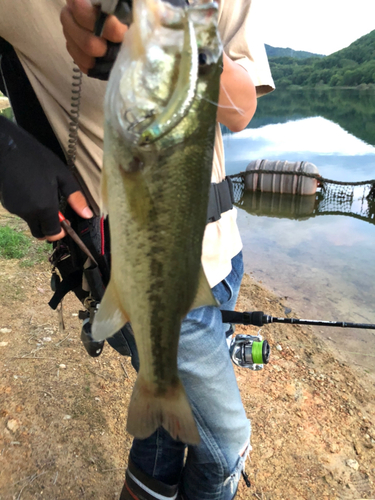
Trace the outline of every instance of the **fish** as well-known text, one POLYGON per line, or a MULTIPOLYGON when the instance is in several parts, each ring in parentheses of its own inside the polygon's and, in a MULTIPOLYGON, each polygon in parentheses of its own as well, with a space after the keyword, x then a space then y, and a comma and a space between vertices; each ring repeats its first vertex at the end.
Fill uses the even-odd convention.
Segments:
POLYGON ((133 329, 140 362, 140 368, 128 408, 127 431, 138 439, 145 439, 162 425, 174 439, 189 444, 199 444, 200 437, 190 404, 178 373, 177 353, 182 319, 193 309, 207 305, 218 306, 201 265, 202 243, 206 222, 213 157, 217 108, 222 68, 222 46, 218 32, 218 5, 213 2, 198 1, 187 7, 176 7, 159 0, 133 0, 133 22, 126 34, 123 46, 110 75, 105 98, 105 129, 102 180, 102 211, 109 216, 111 247, 111 278, 93 322, 92 335, 97 342, 113 335, 129 321, 133 329))

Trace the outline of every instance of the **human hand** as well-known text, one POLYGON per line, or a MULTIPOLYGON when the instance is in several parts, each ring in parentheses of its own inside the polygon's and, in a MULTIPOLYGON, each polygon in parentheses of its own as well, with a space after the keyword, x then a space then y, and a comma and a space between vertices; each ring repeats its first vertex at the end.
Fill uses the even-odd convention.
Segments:
POLYGON ((5 118, 0 116, 0 201, 9 212, 17 215, 26 221, 34 237, 51 241, 55 241, 65 236, 65 232, 61 227, 58 214, 59 210, 59 192, 63 195, 74 210, 83 218, 91 218, 93 215, 82 192, 76 180, 66 166, 58 157, 19 127, 5 118))
POLYGON ((93 32, 98 13, 97 8, 93 6, 89 0, 67 0, 67 5, 62 9, 60 17, 68 51, 77 65, 83 73, 87 74, 89 70, 93 68, 95 64, 95 58, 102 57, 106 54, 107 48, 107 41, 117 43, 121 43, 128 28, 125 24, 121 23, 113 14, 107 17, 101 37, 94 36, 93 32))

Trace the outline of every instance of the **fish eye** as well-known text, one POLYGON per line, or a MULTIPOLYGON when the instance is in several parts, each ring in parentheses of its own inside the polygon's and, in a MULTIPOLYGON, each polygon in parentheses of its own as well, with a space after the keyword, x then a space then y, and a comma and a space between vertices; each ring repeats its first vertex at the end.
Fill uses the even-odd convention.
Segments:
POLYGON ((212 60, 212 55, 209 51, 205 50, 201 50, 198 54, 199 74, 205 74, 210 68, 212 60))
POLYGON ((205 66, 207 63, 207 54, 204 52, 200 52, 198 56, 199 67, 200 66, 205 66))

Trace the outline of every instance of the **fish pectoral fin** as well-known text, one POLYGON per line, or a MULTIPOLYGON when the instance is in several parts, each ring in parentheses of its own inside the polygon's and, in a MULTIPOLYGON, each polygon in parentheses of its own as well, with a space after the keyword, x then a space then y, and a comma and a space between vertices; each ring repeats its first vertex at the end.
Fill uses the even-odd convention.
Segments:
POLYGON ((129 406, 127 424, 127 430, 130 434, 139 439, 144 439, 150 436, 162 425, 174 439, 188 444, 195 445, 200 442, 200 438, 193 414, 184 389, 180 381, 165 394, 161 396, 154 394, 140 373, 135 384, 131 400, 129 406))
POLYGON ((213 294, 202 266, 201 267, 199 277, 199 283, 197 292, 194 300, 190 310, 201 307, 206 306, 219 306, 218 302, 213 295, 213 294))
POLYGON ((121 305, 118 298, 117 291, 111 280, 105 292, 97 313, 96 313, 92 327, 92 335, 95 341, 100 341, 112 336, 122 328, 129 320, 128 316, 121 305))

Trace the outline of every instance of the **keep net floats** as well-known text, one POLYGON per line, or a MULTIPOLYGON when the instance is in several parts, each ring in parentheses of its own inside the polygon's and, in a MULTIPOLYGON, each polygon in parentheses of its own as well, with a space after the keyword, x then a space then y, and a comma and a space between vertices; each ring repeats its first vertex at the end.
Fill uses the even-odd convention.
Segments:
POLYGON ((233 181, 234 202, 239 208, 243 204, 244 198, 252 192, 264 191, 269 195, 276 192, 278 196, 283 193, 282 184, 290 175, 293 180, 286 183, 285 196, 295 195, 300 196, 303 189, 299 189, 303 184, 303 179, 315 180, 316 192, 305 196, 315 197, 314 208, 309 215, 313 217, 320 215, 340 215, 349 216, 375 224, 375 179, 356 182, 348 182, 329 179, 322 177, 313 165, 315 172, 306 171, 310 169, 304 167, 305 162, 296 162, 292 164, 288 162, 271 162, 267 160, 258 160, 249 164, 246 171, 227 176, 233 181), (289 188, 293 182, 296 187, 293 193, 289 188), (282 170, 277 170, 279 163, 282 170))

